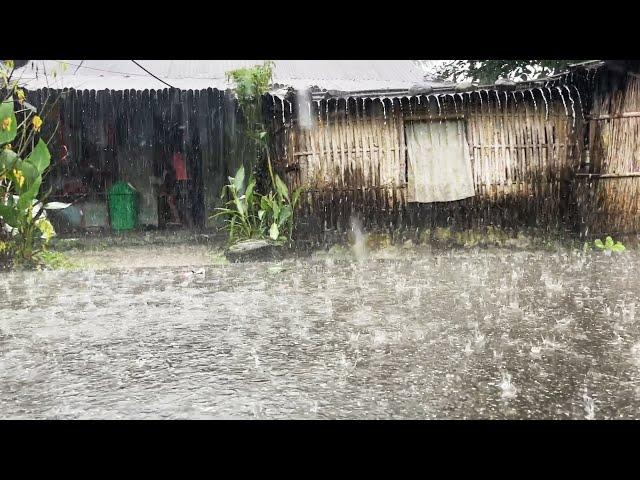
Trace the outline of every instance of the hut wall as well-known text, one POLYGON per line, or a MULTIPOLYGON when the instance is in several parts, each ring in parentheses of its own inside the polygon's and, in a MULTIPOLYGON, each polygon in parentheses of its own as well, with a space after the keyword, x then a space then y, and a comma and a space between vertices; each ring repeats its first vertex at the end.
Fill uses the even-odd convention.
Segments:
POLYGON ((589 140, 592 177, 584 178, 581 184, 584 230, 595 235, 637 233, 640 229, 640 80, 636 74, 626 72, 619 74, 603 71, 595 79, 595 89, 592 109, 589 122, 589 140))
MULTIPOLYGON (((580 140, 583 126, 578 100, 565 94, 535 91, 526 93, 485 92, 429 99, 425 97, 399 100, 358 99, 322 101, 313 105, 315 125, 307 130, 298 127, 285 107, 285 122, 280 121, 282 138, 278 147, 280 166, 292 188, 305 186, 299 219, 300 230, 348 229, 351 216, 357 216, 371 229, 394 228, 416 230, 444 226, 468 228, 490 225, 516 228, 528 225, 546 229, 563 227, 571 212, 570 184, 572 175, 580 163, 580 140), (407 191, 408 179, 404 126, 407 122, 444 120, 450 118, 464 118, 472 163, 476 195, 466 200, 421 204, 408 202, 407 191)), ((280 117, 281 111, 274 114, 274 121, 280 117)))

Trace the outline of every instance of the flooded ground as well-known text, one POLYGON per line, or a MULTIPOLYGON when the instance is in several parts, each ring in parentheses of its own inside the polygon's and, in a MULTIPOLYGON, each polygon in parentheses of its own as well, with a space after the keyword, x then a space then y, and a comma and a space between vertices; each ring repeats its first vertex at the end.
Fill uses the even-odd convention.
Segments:
POLYGON ((505 249, 435 250, 426 249, 388 250, 358 262, 348 255, 325 254, 275 263, 220 264, 205 246, 185 247, 166 262, 157 261, 164 253, 156 247, 139 247, 94 254, 97 267, 74 271, 17 272, 0 274, 0 418, 340 418, 361 419, 504 418, 603 419, 640 417, 640 331, 635 314, 640 305, 640 256, 637 249, 611 258, 595 252, 586 255, 569 251, 518 251, 505 249))

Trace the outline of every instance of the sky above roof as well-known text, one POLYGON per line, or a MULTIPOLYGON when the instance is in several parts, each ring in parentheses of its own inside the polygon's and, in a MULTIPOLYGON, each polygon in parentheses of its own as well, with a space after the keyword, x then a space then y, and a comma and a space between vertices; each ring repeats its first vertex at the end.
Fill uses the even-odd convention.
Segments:
MULTIPOLYGON (((97 90, 156 89, 167 88, 167 84, 179 89, 233 88, 226 80, 226 72, 238 68, 249 67, 262 63, 262 60, 135 60, 139 65, 130 60, 30 60, 28 64, 16 72, 21 84, 28 89, 51 88, 67 88, 97 90)), ((321 90, 354 91, 374 91, 408 89, 423 82, 428 69, 413 60, 275 60, 274 84, 297 89, 316 88, 321 90)))

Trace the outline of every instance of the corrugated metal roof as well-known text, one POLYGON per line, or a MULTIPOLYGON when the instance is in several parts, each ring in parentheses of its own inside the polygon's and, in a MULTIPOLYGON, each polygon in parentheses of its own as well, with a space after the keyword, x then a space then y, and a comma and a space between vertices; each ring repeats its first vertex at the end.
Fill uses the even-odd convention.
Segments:
MULTIPOLYGON (((315 88, 323 91, 332 90, 343 92, 402 90, 407 91, 417 84, 425 84, 425 72, 411 60, 275 60, 274 84, 297 89, 315 88)), ((16 72, 16 77, 21 77, 20 83, 26 88, 33 90, 46 87, 96 90, 163 89, 167 86, 129 60, 31 60, 27 65, 16 72), (69 65, 66 71, 60 72, 63 62, 69 65), (55 77, 51 73, 54 69, 58 71, 55 77)), ((141 66, 175 88, 189 90, 216 88, 222 90, 233 87, 225 80, 226 71, 260 64, 263 60, 136 60, 141 66)))

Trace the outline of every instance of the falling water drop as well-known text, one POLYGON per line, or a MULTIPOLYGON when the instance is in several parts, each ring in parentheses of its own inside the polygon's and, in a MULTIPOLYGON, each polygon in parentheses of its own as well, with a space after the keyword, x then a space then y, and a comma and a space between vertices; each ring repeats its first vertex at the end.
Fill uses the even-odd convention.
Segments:
POLYGON ((531 89, 529 90, 528 90, 532 98, 534 106, 534 111, 537 111, 537 105, 534 94, 532 89, 531 89))
POLYGON ((571 100, 572 118, 573 118, 572 127, 573 129, 575 126, 576 117, 575 108, 575 103, 571 95, 571 92, 568 86, 565 85, 564 87, 567 91, 569 96, 570 102, 571 100))
POLYGON ((570 116, 569 115, 567 107, 561 87, 556 87, 561 97, 565 111, 566 116, 570 116))
POLYGON ((498 109, 501 109, 501 103, 499 95, 499 93, 496 89, 495 92, 498 104, 498 109))
POLYGON ((436 101, 437 101, 438 109, 438 114, 440 115, 442 114, 441 105, 439 100, 439 96, 437 95, 435 95, 436 101))
MULTIPOLYGON (((542 88, 539 88, 540 91, 545 104, 545 120, 548 119, 548 103, 546 98, 544 94, 544 92, 542 88)), ((551 98, 550 99, 551 101, 551 98)))
POLYGON ((283 126, 286 125, 285 110, 285 106, 284 99, 281 98, 282 117, 282 119, 283 126))
POLYGON ((329 99, 327 99, 325 100, 326 112, 326 122, 328 126, 329 120, 329 99))
POLYGON ((387 116, 386 111, 386 106, 383 98, 379 98, 380 102, 381 101, 383 109, 384 123, 386 125, 387 116))
POLYGON ((581 115, 582 120, 584 121, 584 114, 583 107, 579 90, 574 84, 573 87, 577 93, 579 102, 581 115))
POLYGON ((276 99, 275 95, 271 95, 272 103, 272 110, 274 123, 275 123, 276 117, 276 99))

